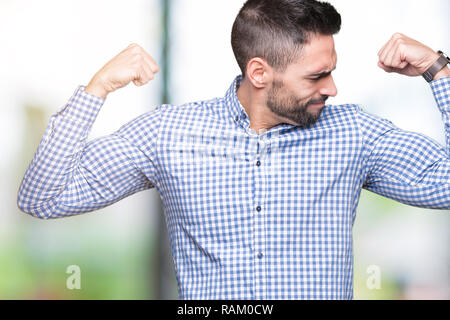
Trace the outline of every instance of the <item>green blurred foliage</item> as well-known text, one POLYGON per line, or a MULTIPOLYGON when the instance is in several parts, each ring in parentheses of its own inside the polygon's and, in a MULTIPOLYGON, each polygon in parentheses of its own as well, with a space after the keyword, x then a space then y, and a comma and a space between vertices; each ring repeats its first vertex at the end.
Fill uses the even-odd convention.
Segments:
POLYGON ((130 243, 119 249, 112 247, 106 240, 93 246, 87 243, 79 253, 68 252, 55 254, 51 252, 43 257, 31 254, 24 243, 18 240, 16 245, 0 246, 0 275, 0 299, 155 299, 155 294, 149 288, 154 287, 153 273, 151 269, 152 262, 148 260, 154 250, 153 245, 140 241, 136 243, 130 243), (67 289, 66 282, 71 274, 66 272, 68 266, 75 264, 81 268, 81 289, 67 289))

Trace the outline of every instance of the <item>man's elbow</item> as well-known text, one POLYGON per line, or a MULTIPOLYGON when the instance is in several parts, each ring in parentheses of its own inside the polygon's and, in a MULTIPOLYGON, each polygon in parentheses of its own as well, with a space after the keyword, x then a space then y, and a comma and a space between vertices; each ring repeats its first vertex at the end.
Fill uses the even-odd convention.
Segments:
POLYGON ((42 210, 38 209, 43 207, 41 206, 33 205, 23 199, 23 197, 19 194, 17 198, 17 206, 20 211, 35 218, 37 218, 43 220, 47 220, 51 218, 52 218, 52 216, 48 214, 44 214, 46 213, 41 209, 42 210))

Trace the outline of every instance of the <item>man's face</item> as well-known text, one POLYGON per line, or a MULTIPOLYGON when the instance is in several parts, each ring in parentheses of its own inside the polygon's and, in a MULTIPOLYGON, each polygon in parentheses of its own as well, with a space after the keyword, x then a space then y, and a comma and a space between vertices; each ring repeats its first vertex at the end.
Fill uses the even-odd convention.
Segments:
POLYGON ((318 35, 311 39, 310 43, 304 46, 301 56, 298 60, 288 66, 284 73, 275 73, 272 85, 267 94, 267 107, 282 120, 291 124, 307 128, 317 122, 325 105, 325 101, 331 96, 337 96, 337 91, 331 73, 336 68, 337 58, 335 50, 333 36, 328 36, 318 35))

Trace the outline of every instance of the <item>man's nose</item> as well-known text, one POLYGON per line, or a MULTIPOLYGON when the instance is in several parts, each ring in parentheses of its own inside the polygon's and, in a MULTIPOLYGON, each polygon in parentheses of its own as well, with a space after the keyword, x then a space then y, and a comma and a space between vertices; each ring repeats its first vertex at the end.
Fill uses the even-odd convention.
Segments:
POLYGON ((325 80, 324 85, 324 87, 320 90, 320 94, 332 97, 334 97, 337 95, 338 91, 333 78, 330 74, 325 80))

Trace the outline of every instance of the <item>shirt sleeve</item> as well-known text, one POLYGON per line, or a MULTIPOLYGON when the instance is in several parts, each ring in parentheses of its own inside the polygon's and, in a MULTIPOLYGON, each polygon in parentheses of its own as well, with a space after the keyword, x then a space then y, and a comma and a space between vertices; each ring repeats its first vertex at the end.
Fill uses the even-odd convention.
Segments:
POLYGON ((105 100, 84 91, 85 86, 79 86, 64 108, 56 114, 52 116, 39 146, 25 174, 19 190, 17 203, 21 210, 37 218, 46 219, 61 218, 80 214, 103 208, 139 191, 154 187, 156 183, 155 164, 156 153, 155 148, 159 121, 160 107, 144 115, 124 126, 114 134, 87 142, 88 135, 97 115, 105 100), (132 130, 139 134, 131 134, 132 130), (138 140, 141 145, 135 145, 138 140))
POLYGON ((433 81, 430 85, 444 122, 446 141, 446 148, 423 134, 401 130, 388 120, 366 113, 359 107, 358 122, 364 142, 364 175, 363 188, 378 194, 411 206, 434 209, 450 209, 450 76, 433 81))

